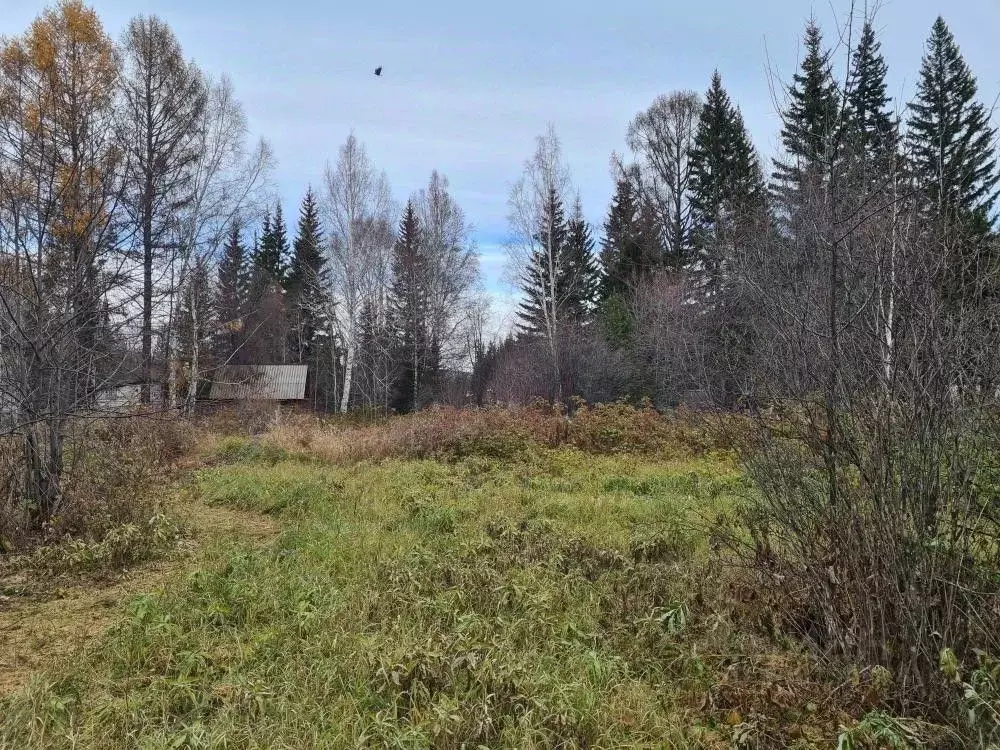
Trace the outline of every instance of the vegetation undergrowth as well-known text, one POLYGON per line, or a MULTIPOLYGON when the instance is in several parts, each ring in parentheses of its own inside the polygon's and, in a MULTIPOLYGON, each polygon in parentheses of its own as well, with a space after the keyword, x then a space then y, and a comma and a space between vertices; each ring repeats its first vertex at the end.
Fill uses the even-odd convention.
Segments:
MULTIPOLYGON (((726 746, 736 737, 759 746, 781 747, 835 736, 846 716, 833 709, 832 688, 805 654, 778 650, 736 625, 719 606, 729 583, 712 559, 705 520, 731 506, 742 486, 734 466, 718 457, 597 454, 566 446, 552 449, 529 437, 513 452, 479 440, 433 453, 446 458, 395 458, 378 453, 352 465, 338 465, 275 450, 286 437, 279 435, 219 442, 215 462, 196 471, 194 489, 208 503, 275 515, 285 530, 274 545, 262 549, 223 539, 180 586, 132 600, 122 621, 76 667, 37 680, 26 691, 0 704, 0 747, 599 747, 726 746)), ((309 446, 334 438, 312 435, 309 446)))
MULTIPOLYGON (((530 433, 510 451, 510 436, 499 431, 483 442, 473 429, 465 443, 424 438, 425 457, 410 457, 390 437, 440 434, 437 420, 493 418, 443 413, 370 425, 369 454, 352 463, 336 448, 344 438, 315 423, 292 444, 288 420, 262 436, 219 439, 192 478, 192 491, 206 503, 273 516, 284 531, 265 548, 219 538, 193 570, 161 594, 139 596, 128 604, 119 622, 78 664, 38 678, 23 692, 0 702, 0 747, 205 748, 347 747, 508 748, 756 747, 760 748, 961 746, 958 733, 923 721, 897 717, 886 709, 891 680, 880 669, 833 670, 790 638, 768 631, 743 578, 722 562, 717 531, 750 490, 733 462, 716 447, 669 440, 637 453, 582 450, 562 440, 553 448, 530 433)), ((989 713, 995 709, 996 666, 985 658, 975 673, 953 669, 957 695, 964 694, 982 737, 990 739, 989 713)))

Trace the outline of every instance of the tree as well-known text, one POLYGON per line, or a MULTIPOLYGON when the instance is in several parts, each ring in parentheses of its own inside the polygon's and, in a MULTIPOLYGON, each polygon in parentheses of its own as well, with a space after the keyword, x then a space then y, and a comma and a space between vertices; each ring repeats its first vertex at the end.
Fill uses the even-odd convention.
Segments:
MULTIPOLYGON (((211 333, 216 330, 217 309, 213 303, 210 267, 210 260, 204 256, 198 256, 186 277, 184 287, 181 291, 176 325, 177 345, 181 361, 187 363, 185 369, 181 374, 181 387, 186 391, 198 388, 198 384, 190 379, 198 374, 191 369, 191 363, 195 361, 197 353, 210 352, 211 333)), ((205 367, 208 363, 205 357, 199 357, 198 367, 205 367)))
POLYGON ((218 268, 216 290, 215 315, 219 322, 219 328, 216 338, 216 357, 226 363, 238 361, 237 357, 244 341, 244 317, 246 300, 247 268, 246 251, 242 243, 240 221, 235 217, 230 223, 229 231, 218 268))
POLYGON ((563 202, 569 188, 569 172, 562 159, 561 144, 551 124, 545 135, 537 137, 535 153, 525 164, 523 174, 513 187, 508 202, 511 237, 507 247, 510 259, 510 268, 524 295, 519 314, 522 330, 534 333, 544 339, 552 370, 552 392, 558 401, 563 399, 559 351, 565 310, 560 295, 568 286, 558 282, 562 268, 566 229, 563 214, 563 202))
MULTIPOLYGON (((252 150, 247 147, 248 128, 246 116, 229 80, 224 77, 217 82, 208 82, 208 101, 198 124, 197 157, 192 164, 191 197, 178 214, 178 253, 171 266, 171 275, 177 287, 183 290, 196 288, 185 284, 188 275, 201 258, 213 259, 221 246, 235 216, 255 214, 260 204, 262 188, 266 185, 272 162, 270 147, 261 139, 252 150)), ((198 331, 204 311, 198 308, 197 299, 188 302, 194 334, 190 361, 186 363, 188 388, 183 394, 175 382, 182 367, 168 328, 164 343, 166 358, 171 364, 169 372, 169 400, 173 405, 183 398, 184 412, 191 413, 194 409, 199 372, 200 344, 203 338, 198 331)), ((171 294, 169 320, 174 320, 179 299, 171 294)))
POLYGON ((688 199, 691 174, 690 154, 694 143, 695 130, 701 105, 698 95, 690 91, 677 91, 657 98, 647 110, 636 115, 629 127, 626 138, 628 146, 639 157, 638 169, 633 172, 634 186, 643 201, 655 210, 659 221, 667 255, 666 260, 672 267, 681 268, 689 257, 691 234, 691 207, 688 199))
POLYGON ((551 189, 543 210, 535 239, 536 246, 529 261, 524 268, 520 280, 520 289, 524 299, 518 304, 519 328, 522 333, 537 336, 547 336, 554 322, 560 321, 569 314, 567 294, 572 290, 572 279, 566 278, 566 248, 567 230, 562 203, 555 189, 551 189))
POLYGON ((0 40, 0 248, 3 252, 0 291, 0 395, 13 411, 14 431, 22 440, 24 474, 16 495, 24 500, 33 525, 40 526, 59 513, 64 501, 64 443, 74 417, 95 413, 100 394, 128 370, 126 354, 115 345, 120 333, 135 322, 128 314, 136 300, 128 278, 128 261, 117 245, 119 207, 124 199, 126 170, 115 126, 115 103, 119 74, 116 52, 95 13, 77 0, 67 0, 41 13, 22 37, 0 40))
POLYGON ((822 33, 815 21, 809 20, 804 39, 806 55, 788 90, 788 103, 782 114, 781 138, 786 154, 784 159, 775 159, 771 187, 775 203, 782 208, 786 219, 792 219, 804 193, 821 185, 832 168, 835 139, 839 123, 840 94, 833 76, 828 52, 822 48, 822 33))
POLYGON ((315 361, 318 343, 317 338, 324 329, 323 321, 324 297, 327 293, 329 281, 322 245, 322 231, 315 194, 310 186, 302 202, 292 254, 286 277, 287 305, 292 325, 292 347, 300 363, 315 361))
POLYGON ((998 174, 994 145, 995 129, 991 127, 989 113, 977 99, 977 82, 964 60, 951 32, 940 16, 934 24, 922 62, 915 101, 910 104, 907 138, 914 170, 918 180, 925 190, 929 204, 941 219, 958 223, 974 234, 982 235, 989 231, 993 218, 991 214, 997 197, 998 174))
MULTIPOLYGON (((479 301, 475 294, 479 277, 478 255, 472 237, 472 228, 467 222, 464 213, 450 193, 447 178, 434 170, 431 174, 426 188, 419 191, 413 198, 421 232, 421 250, 427 310, 428 342, 435 342, 439 362, 459 366, 466 366, 466 332, 472 322, 479 301)), ((429 370, 424 379, 429 385, 434 374, 429 370)))
POLYGON ((285 278, 286 266, 285 262, 288 252, 287 232, 285 227, 280 203, 277 203, 272 217, 269 211, 265 211, 260 239, 252 260, 254 284, 262 288, 271 284, 282 284, 285 278))
POLYGON ((726 258, 729 253, 726 242, 735 232, 740 221, 759 216, 765 211, 766 191, 759 161, 739 111, 732 103, 722 84, 721 76, 715 71, 701 111, 691 157, 692 242, 694 250, 690 272, 695 292, 703 301, 717 295, 723 283, 726 258))
POLYGON ((325 174, 326 199, 330 230, 331 263, 330 267, 332 290, 340 313, 337 319, 339 334, 345 350, 344 372, 340 410, 346 412, 351 402, 352 384, 360 333, 359 320, 362 304, 371 298, 383 297, 388 280, 389 252, 392 246, 391 203, 389 184, 384 173, 376 171, 363 146, 352 133, 340 149, 336 166, 328 165, 325 174))
POLYGON ((639 215, 638 197, 629 180, 622 178, 617 181, 616 189, 603 226, 600 256, 601 275, 598 292, 599 299, 604 303, 615 295, 624 293, 628 289, 651 268, 659 265, 660 257, 651 257, 643 245, 638 223, 639 215))
POLYGON ((406 412, 419 408, 425 369, 427 365, 429 343, 426 271, 419 220, 412 200, 406 205, 393 251, 392 282, 389 295, 390 318, 397 349, 398 384, 395 390, 394 407, 397 411, 406 412))
POLYGON ((124 68, 121 87, 124 105, 124 143, 128 149, 137 180, 127 205, 139 231, 143 272, 142 291, 142 359, 143 369, 142 402, 149 403, 151 383, 154 294, 154 267, 176 245, 176 214, 191 198, 192 165, 197 156, 197 129, 207 102, 206 84, 197 66, 185 60, 181 48, 169 26, 157 17, 136 16, 129 24, 123 36, 124 68))
POLYGON ((890 172, 898 144, 898 126, 889 107, 892 98, 888 96, 886 82, 887 66, 881 53, 880 44, 870 21, 866 21, 862 28, 860 40, 851 57, 851 68, 846 95, 846 112, 847 124, 852 141, 852 156, 861 162, 862 167, 871 178, 885 180, 890 172))
POLYGON ((570 218, 567 223, 566 235, 562 266, 562 281, 567 287, 560 294, 564 299, 567 316, 577 321, 585 321, 596 308, 598 286, 600 282, 600 273, 594 253, 595 244, 590 226, 584 217, 579 198, 577 198, 570 218))
POLYGON ((284 277, 283 246, 288 246, 279 203, 272 218, 270 210, 265 210, 260 237, 251 260, 245 315, 247 357, 258 363, 285 363, 288 351, 286 308, 282 282, 284 277))

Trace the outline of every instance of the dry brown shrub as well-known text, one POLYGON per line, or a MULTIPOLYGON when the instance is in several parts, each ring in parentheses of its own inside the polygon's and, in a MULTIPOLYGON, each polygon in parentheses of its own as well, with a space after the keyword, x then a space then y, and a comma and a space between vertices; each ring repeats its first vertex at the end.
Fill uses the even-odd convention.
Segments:
POLYGON ((722 431, 694 412, 679 412, 662 416, 647 404, 636 406, 623 402, 590 406, 578 401, 573 417, 568 417, 563 409, 543 403, 514 409, 499 407, 474 408, 436 407, 408 415, 359 421, 342 417, 324 419, 302 414, 281 413, 264 439, 292 453, 306 454, 334 464, 348 464, 363 460, 379 460, 392 457, 417 458, 432 456, 457 457, 475 454, 510 460, 533 446, 555 447, 567 445, 592 453, 639 453, 669 457, 692 455, 728 448, 722 431))
POLYGON ((188 422, 174 416, 159 414, 142 414, 126 417, 74 423, 68 430, 62 481, 62 502, 58 513, 45 527, 41 537, 29 530, 27 506, 22 496, 23 450, 19 437, 9 436, 0 441, 0 551, 10 551, 39 542, 71 537, 94 540, 103 538, 109 530, 122 525, 146 522, 156 511, 160 499, 155 491, 157 484, 170 475, 176 463, 194 444, 194 430, 188 422))

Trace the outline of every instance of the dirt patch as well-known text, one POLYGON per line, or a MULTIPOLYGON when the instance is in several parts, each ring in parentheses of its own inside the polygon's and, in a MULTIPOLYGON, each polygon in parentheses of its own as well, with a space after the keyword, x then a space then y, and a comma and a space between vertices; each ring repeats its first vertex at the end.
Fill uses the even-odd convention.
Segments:
POLYGON ((0 698, 25 686, 34 674, 75 657, 121 615, 120 603, 140 593, 162 590, 164 585, 197 564, 198 553, 208 542, 222 538, 242 538, 262 545, 277 534, 278 526, 273 519, 255 514, 189 501, 176 506, 172 512, 189 532, 177 550, 162 559, 124 571, 113 577, 69 577, 53 580, 34 579, 29 571, 0 579, 0 698))

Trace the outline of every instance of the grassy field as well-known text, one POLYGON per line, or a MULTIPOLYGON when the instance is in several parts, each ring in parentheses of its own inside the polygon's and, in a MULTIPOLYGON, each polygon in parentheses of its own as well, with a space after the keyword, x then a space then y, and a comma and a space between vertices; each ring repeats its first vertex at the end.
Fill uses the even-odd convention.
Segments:
POLYGON ((792 645, 761 637, 759 624, 742 621, 738 586, 713 551, 711 527, 744 493, 739 474, 726 457, 599 455, 568 447, 489 445, 457 457, 333 463, 307 447, 290 452, 281 440, 228 439, 215 447, 187 481, 197 503, 270 517, 280 528, 272 542, 221 534, 157 593, 134 596, 122 605, 114 625, 73 663, 51 668, 13 696, 0 700, 0 747, 133 748, 433 748, 830 747, 867 711, 859 689, 821 671, 792 645))

